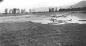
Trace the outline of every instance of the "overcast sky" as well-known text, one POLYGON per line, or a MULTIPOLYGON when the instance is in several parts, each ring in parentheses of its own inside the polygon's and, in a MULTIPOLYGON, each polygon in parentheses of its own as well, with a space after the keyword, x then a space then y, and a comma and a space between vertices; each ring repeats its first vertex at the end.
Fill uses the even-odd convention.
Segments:
POLYGON ((5 8, 29 8, 27 9, 32 8, 37 7, 35 8, 40 7, 47 7, 58 6, 56 7, 61 6, 65 6, 72 5, 81 1, 82 0, 4 0, 0 5, 0 10, 3 10, 5 8))

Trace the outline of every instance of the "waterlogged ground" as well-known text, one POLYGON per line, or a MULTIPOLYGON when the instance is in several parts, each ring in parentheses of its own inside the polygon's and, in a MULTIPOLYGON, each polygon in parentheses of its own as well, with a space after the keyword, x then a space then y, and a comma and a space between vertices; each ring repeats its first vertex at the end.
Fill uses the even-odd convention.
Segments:
POLYGON ((7 17, 3 16, 5 17, 0 17, 0 23, 1 23, 8 22, 6 23, 13 22, 22 22, 29 21, 41 23, 49 23, 50 21, 48 20, 52 17, 40 16, 28 15, 24 15, 20 16, 5 16, 7 17))
MULTIPOLYGON (((25 15, 23 16, 11 16, 7 17, 9 16, 4 17, 0 17, 0 46, 86 46, 86 24, 71 23, 67 24, 57 25, 45 24, 50 22, 52 22, 48 20, 52 17, 46 16, 48 17, 44 16, 37 16, 29 15, 25 15), (31 21, 33 22, 30 22, 31 21), (44 24, 41 24, 42 23, 44 24)), ((78 14, 73 14, 76 15, 80 15, 78 14)), ((74 21, 72 22, 76 22, 78 21, 74 21)))
MULTIPOLYGON (((45 24, 52 23, 52 21, 50 21, 51 17, 46 15, 23 15, 19 16, 6 16, 0 17, 0 23, 6 23, 19 22, 32 21, 33 22, 45 24)), ((77 23, 81 24, 86 23, 86 21, 77 21, 80 20, 86 20, 86 13, 74 13, 68 14, 67 12, 67 17, 60 17, 55 19, 60 20, 62 20, 67 22, 68 23, 77 23), (67 21, 71 19, 72 19, 72 21, 67 21)), ((58 16, 62 14, 55 14, 56 15, 58 16)), ((65 12, 65 14, 66 14, 66 13, 65 12)), ((51 15, 52 15, 52 14, 51 13, 51 15)), ((57 22, 56 21, 56 23, 57 23, 57 22)), ((53 14, 53 15, 54 15, 54 14, 53 14)))

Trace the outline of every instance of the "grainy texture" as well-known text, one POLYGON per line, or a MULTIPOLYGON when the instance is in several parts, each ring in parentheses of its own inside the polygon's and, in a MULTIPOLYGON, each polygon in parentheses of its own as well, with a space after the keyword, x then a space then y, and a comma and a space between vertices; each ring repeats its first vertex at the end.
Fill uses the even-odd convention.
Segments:
POLYGON ((54 26, 56 25, 41 24, 29 22, 21 22, 17 23, 1 23, 0 26, 0 46, 86 46, 85 42, 86 44, 86 27, 85 29, 86 25, 86 24, 80 24, 82 25, 78 24, 72 24, 58 25, 54 26))

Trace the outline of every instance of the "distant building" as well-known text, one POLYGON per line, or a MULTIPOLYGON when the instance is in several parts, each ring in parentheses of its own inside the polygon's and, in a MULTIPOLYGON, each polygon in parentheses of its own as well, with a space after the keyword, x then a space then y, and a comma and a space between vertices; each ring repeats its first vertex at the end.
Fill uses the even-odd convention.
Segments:
POLYGON ((49 7, 49 12, 55 12, 59 11, 60 8, 55 7, 51 7, 50 9, 49 7))
POLYGON ((30 9, 30 12, 48 12, 50 10, 47 8, 33 8, 35 9, 30 9))
POLYGON ((54 12, 59 11, 59 8, 55 7, 50 7, 52 8, 38 8, 30 9, 30 12, 54 12))
POLYGON ((29 13, 29 9, 21 9, 20 12, 21 10, 21 14, 28 14, 29 13))

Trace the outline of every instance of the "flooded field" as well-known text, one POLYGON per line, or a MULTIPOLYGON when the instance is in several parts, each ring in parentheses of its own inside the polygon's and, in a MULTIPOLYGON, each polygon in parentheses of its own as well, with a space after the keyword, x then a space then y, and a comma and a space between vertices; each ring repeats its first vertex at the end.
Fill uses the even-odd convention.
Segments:
MULTIPOLYGON (((73 19, 75 20, 71 23, 70 22, 66 24, 58 25, 47 24, 47 23, 51 23, 51 21, 49 19, 52 17, 48 16, 43 15, 45 16, 41 16, 35 15, 37 16, 32 15, 16 16, 11 16, 7 17, 9 16, 4 17, 0 17, 0 46, 86 46, 86 27, 85 29, 86 25, 86 24, 78 24, 80 21, 77 22, 78 18, 79 19, 83 20, 83 17, 85 17, 85 14, 75 13, 71 14, 73 15, 73 17, 67 16, 73 19), (76 16, 76 17, 74 16, 75 14, 76 16)), ((65 18, 56 18, 59 20, 65 20, 63 19, 68 20, 65 18)), ((85 21, 81 21, 82 23, 86 23, 85 21)))
POLYGON ((0 17, 0 23, 5 23, 3 22, 8 23, 15 22, 19 22, 32 21, 33 22, 45 24, 51 23, 53 22, 49 20, 53 17, 50 16, 54 15, 58 16, 63 15, 68 16, 66 17, 62 17, 56 18, 57 21, 61 20, 62 21, 66 21, 68 23, 77 23, 81 24, 86 23, 86 21, 78 21, 81 20, 86 20, 86 13, 67 13, 61 14, 63 13, 59 14, 61 13, 57 14, 52 14, 49 16, 47 15, 28 15, 14 16, 8 16, 4 17, 6 16, 0 17), (68 21, 68 20, 72 20, 73 21, 68 21))

